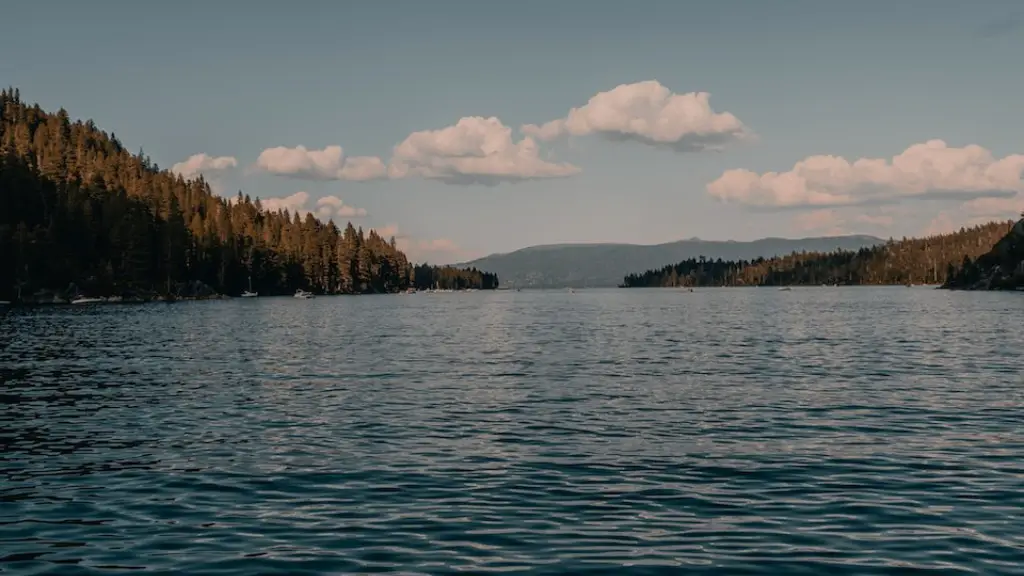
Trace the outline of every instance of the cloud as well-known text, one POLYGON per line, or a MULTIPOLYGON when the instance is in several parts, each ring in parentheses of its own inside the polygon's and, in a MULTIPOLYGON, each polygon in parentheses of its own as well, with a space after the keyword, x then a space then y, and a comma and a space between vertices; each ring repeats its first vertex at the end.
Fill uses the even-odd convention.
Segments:
POLYGON ((318 216, 325 220, 333 218, 357 218, 367 216, 367 210, 360 208, 356 208, 346 204, 339 197, 331 195, 318 199, 316 203, 318 216))
POLYGON ((324 223, 335 219, 336 223, 342 219, 363 217, 367 215, 367 211, 361 208, 357 208, 347 205, 337 196, 328 196, 318 199, 315 203, 315 210, 309 207, 310 195, 304 191, 300 191, 288 196, 280 197, 261 198, 260 202, 264 210, 270 212, 277 212, 281 210, 286 210, 293 214, 297 214, 302 217, 309 213, 313 214, 324 223))
POLYGON ((820 209, 796 214, 791 221, 794 228, 803 232, 810 232, 828 235, 841 235, 855 233, 866 228, 886 229, 892 226, 894 222, 894 217, 883 214, 868 214, 851 212, 852 209, 833 209, 820 209))
POLYGON ((346 157, 341 146, 328 146, 321 150, 310 150, 301 145, 294 148, 280 146, 263 150, 256 161, 256 166, 260 169, 273 174, 294 178, 320 181, 339 180, 366 181, 384 178, 387 174, 386 167, 379 157, 346 157))
POLYGON ((566 135, 579 136, 596 134, 615 141, 632 141, 682 152, 690 152, 721 149, 728 144, 753 137, 753 133, 735 116, 729 112, 716 113, 710 106, 708 92, 674 93, 655 80, 629 84, 622 84, 608 91, 596 94, 583 106, 571 109, 566 117, 540 125, 526 124, 520 129, 523 134, 542 140, 551 140, 566 135))
POLYGON ((840 235, 844 233, 844 230, 841 226, 841 219, 835 210, 830 210, 826 209, 803 213, 794 216, 793 221, 794 227, 801 231, 808 232, 818 232, 830 235, 840 235))
POLYGON ((399 230, 397 226, 393 224, 389 224, 382 227, 374 228, 370 228, 370 230, 374 230, 378 235, 386 239, 395 236, 397 242, 397 238, 399 235, 399 230))
POLYGON ((1008 218, 1019 218, 1024 210, 1024 196, 1018 195, 1013 197, 1001 198, 979 198, 968 202, 963 205, 964 210, 971 215, 981 217, 989 217, 995 219, 1008 218))
POLYGON ((202 174, 210 174, 224 171, 237 166, 237 162, 236 158, 228 156, 214 157, 210 156, 205 153, 199 153, 191 156, 184 161, 174 164, 171 168, 171 172, 179 175, 186 180, 192 179, 202 174))
POLYGON ((535 141, 528 137, 514 143, 511 130, 495 117, 486 118, 474 116, 461 118, 455 125, 440 129, 414 132, 395 147, 388 171, 390 178, 403 178, 413 176, 439 180, 451 184, 476 184, 493 185, 503 182, 517 182, 532 179, 566 177, 579 173, 581 169, 570 164, 553 162, 542 159, 535 141))
POLYGON ((448 263, 462 260, 465 255, 460 246, 452 240, 446 238, 424 239, 418 239, 402 233, 397 225, 389 224, 382 227, 372 228, 378 235, 385 239, 395 238, 397 248, 405 253, 410 262, 419 263, 427 262, 434 263, 441 261, 448 263))
POLYGON ((1024 189, 1021 178, 1024 171, 1024 155, 1011 155, 998 160, 986 149, 976 145, 954 149, 941 140, 931 140, 924 143, 914 144, 892 159, 862 158, 851 163, 841 157, 824 155, 811 156, 799 161, 788 173, 767 172, 761 175, 746 169, 730 170, 707 186, 707 192, 721 200, 757 207, 829 207, 891 202, 909 198, 930 198, 967 200, 986 197, 1009 197, 1024 189))

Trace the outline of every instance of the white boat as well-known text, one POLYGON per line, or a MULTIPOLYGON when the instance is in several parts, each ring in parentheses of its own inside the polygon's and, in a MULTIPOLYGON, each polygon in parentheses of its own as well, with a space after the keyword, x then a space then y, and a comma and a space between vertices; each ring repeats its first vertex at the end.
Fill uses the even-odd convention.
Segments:
POLYGON ((100 303, 106 301, 102 298, 96 298, 80 296, 72 300, 70 304, 81 304, 100 303))
POLYGON ((300 288, 301 289, 297 289, 294 295, 295 298, 306 299, 310 299, 315 298, 315 295, 300 288))
POLYGON ((780 288, 779 291, 791 291, 792 289, 791 287, 787 286, 786 287, 780 288))
POLYGON ((248 279, 249 286, 248 289, 241 294, 241 297, 248 298, 257 297, 259 293, 252 291, 252 287, 251 274, 248 279))

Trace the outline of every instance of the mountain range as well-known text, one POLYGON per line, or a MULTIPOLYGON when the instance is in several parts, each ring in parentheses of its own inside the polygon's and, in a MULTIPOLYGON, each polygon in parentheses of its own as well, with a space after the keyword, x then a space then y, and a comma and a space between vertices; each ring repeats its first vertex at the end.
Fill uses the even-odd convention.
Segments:
POLYGON ((702 256, 711 259, 735 260, 777 256, 803 251, 856 250, 886 242, 882 239, 866 235, 805 238, 801 239, 767 238, 751 241, 705 241, 696 238, 655 245, 613 244, 608 243, 539 245, 501 254, 494 254, 464 263, 458 266, 474 267, 497 275, 503 287, 535 288, 596 287, 614 287, 619 285, 627 274, 639 272, 702 256))

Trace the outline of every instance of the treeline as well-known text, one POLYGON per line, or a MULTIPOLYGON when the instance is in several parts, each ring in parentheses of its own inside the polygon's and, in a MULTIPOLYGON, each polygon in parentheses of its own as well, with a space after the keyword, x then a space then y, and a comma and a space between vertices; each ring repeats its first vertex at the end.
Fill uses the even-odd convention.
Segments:
POLYGON ((949 274, 944 284, 944 288, 974 290, 1024 290, 1024 220, 1020 220, 988 252, 974 259, 966 256, 959 268, 949 274))
POLYGON ((891 240, 883 244, 855 251, 801 252, 779 257, 734 261, 712 260, 703 258, 691 259, 659 269, 626 276, 621 287, 763 286, 812 285, 864 285, 943 284, 966 260, 973 260, 989 251, 1013 226, 1012 220, 965 228, 953 233, 914 239, 891 240))
POLYGON ((433 289, 452 290, 477 289, 497 289, 499 282, 497 275, 480 271, 475 268, 463 269, 458 269, 451 267, 441 267, 424 264, 413 267, 413 280, 415 288, 419 290, 433 289))
MULTIPOLYGON (((250 288, 262 294, 288 294, 300 288, 320 293, 393 293, 417 285, 414 268, 392 239, 348 225, 341 229, 332 222, 323 223, 311 215, 265 210, 258 201, 240 193, 230 201, 214 194, 202 177, 190 181, 158 167, 141 151, 132 155, 114 136, 98 129, 93 122, 71 121, 65 109, 53 114, 22 102, 17 89, 0 91, 0 300, 40 300, 56 293, 137 297, 195 297, 216 293, 234 295, 250 288)), ((466 285, 480 277, 478 288, 489 287, 479 272, 441 268, 431 274, 457 276, 466 285)))

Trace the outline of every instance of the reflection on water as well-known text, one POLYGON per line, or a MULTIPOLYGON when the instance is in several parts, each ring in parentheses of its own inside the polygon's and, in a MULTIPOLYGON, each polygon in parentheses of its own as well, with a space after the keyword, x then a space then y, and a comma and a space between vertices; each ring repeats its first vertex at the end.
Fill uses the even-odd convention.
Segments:
POLYGON ((144 569, 163 573, 288 574, 361 573, 392 570, 423 574, 527 570, 532 573, 712 573, 744 574, 897 573, 929 568, 937 573, 1014 573, 1024 560, 1024 460, 1021 296, 1014 294, 970 294, 925 290, 852 288, 776 290, 514 292, 315 299, 261 299, 167 305, 71 307, 4 312, 0 321, 0 572, 18 574, 144 569))

